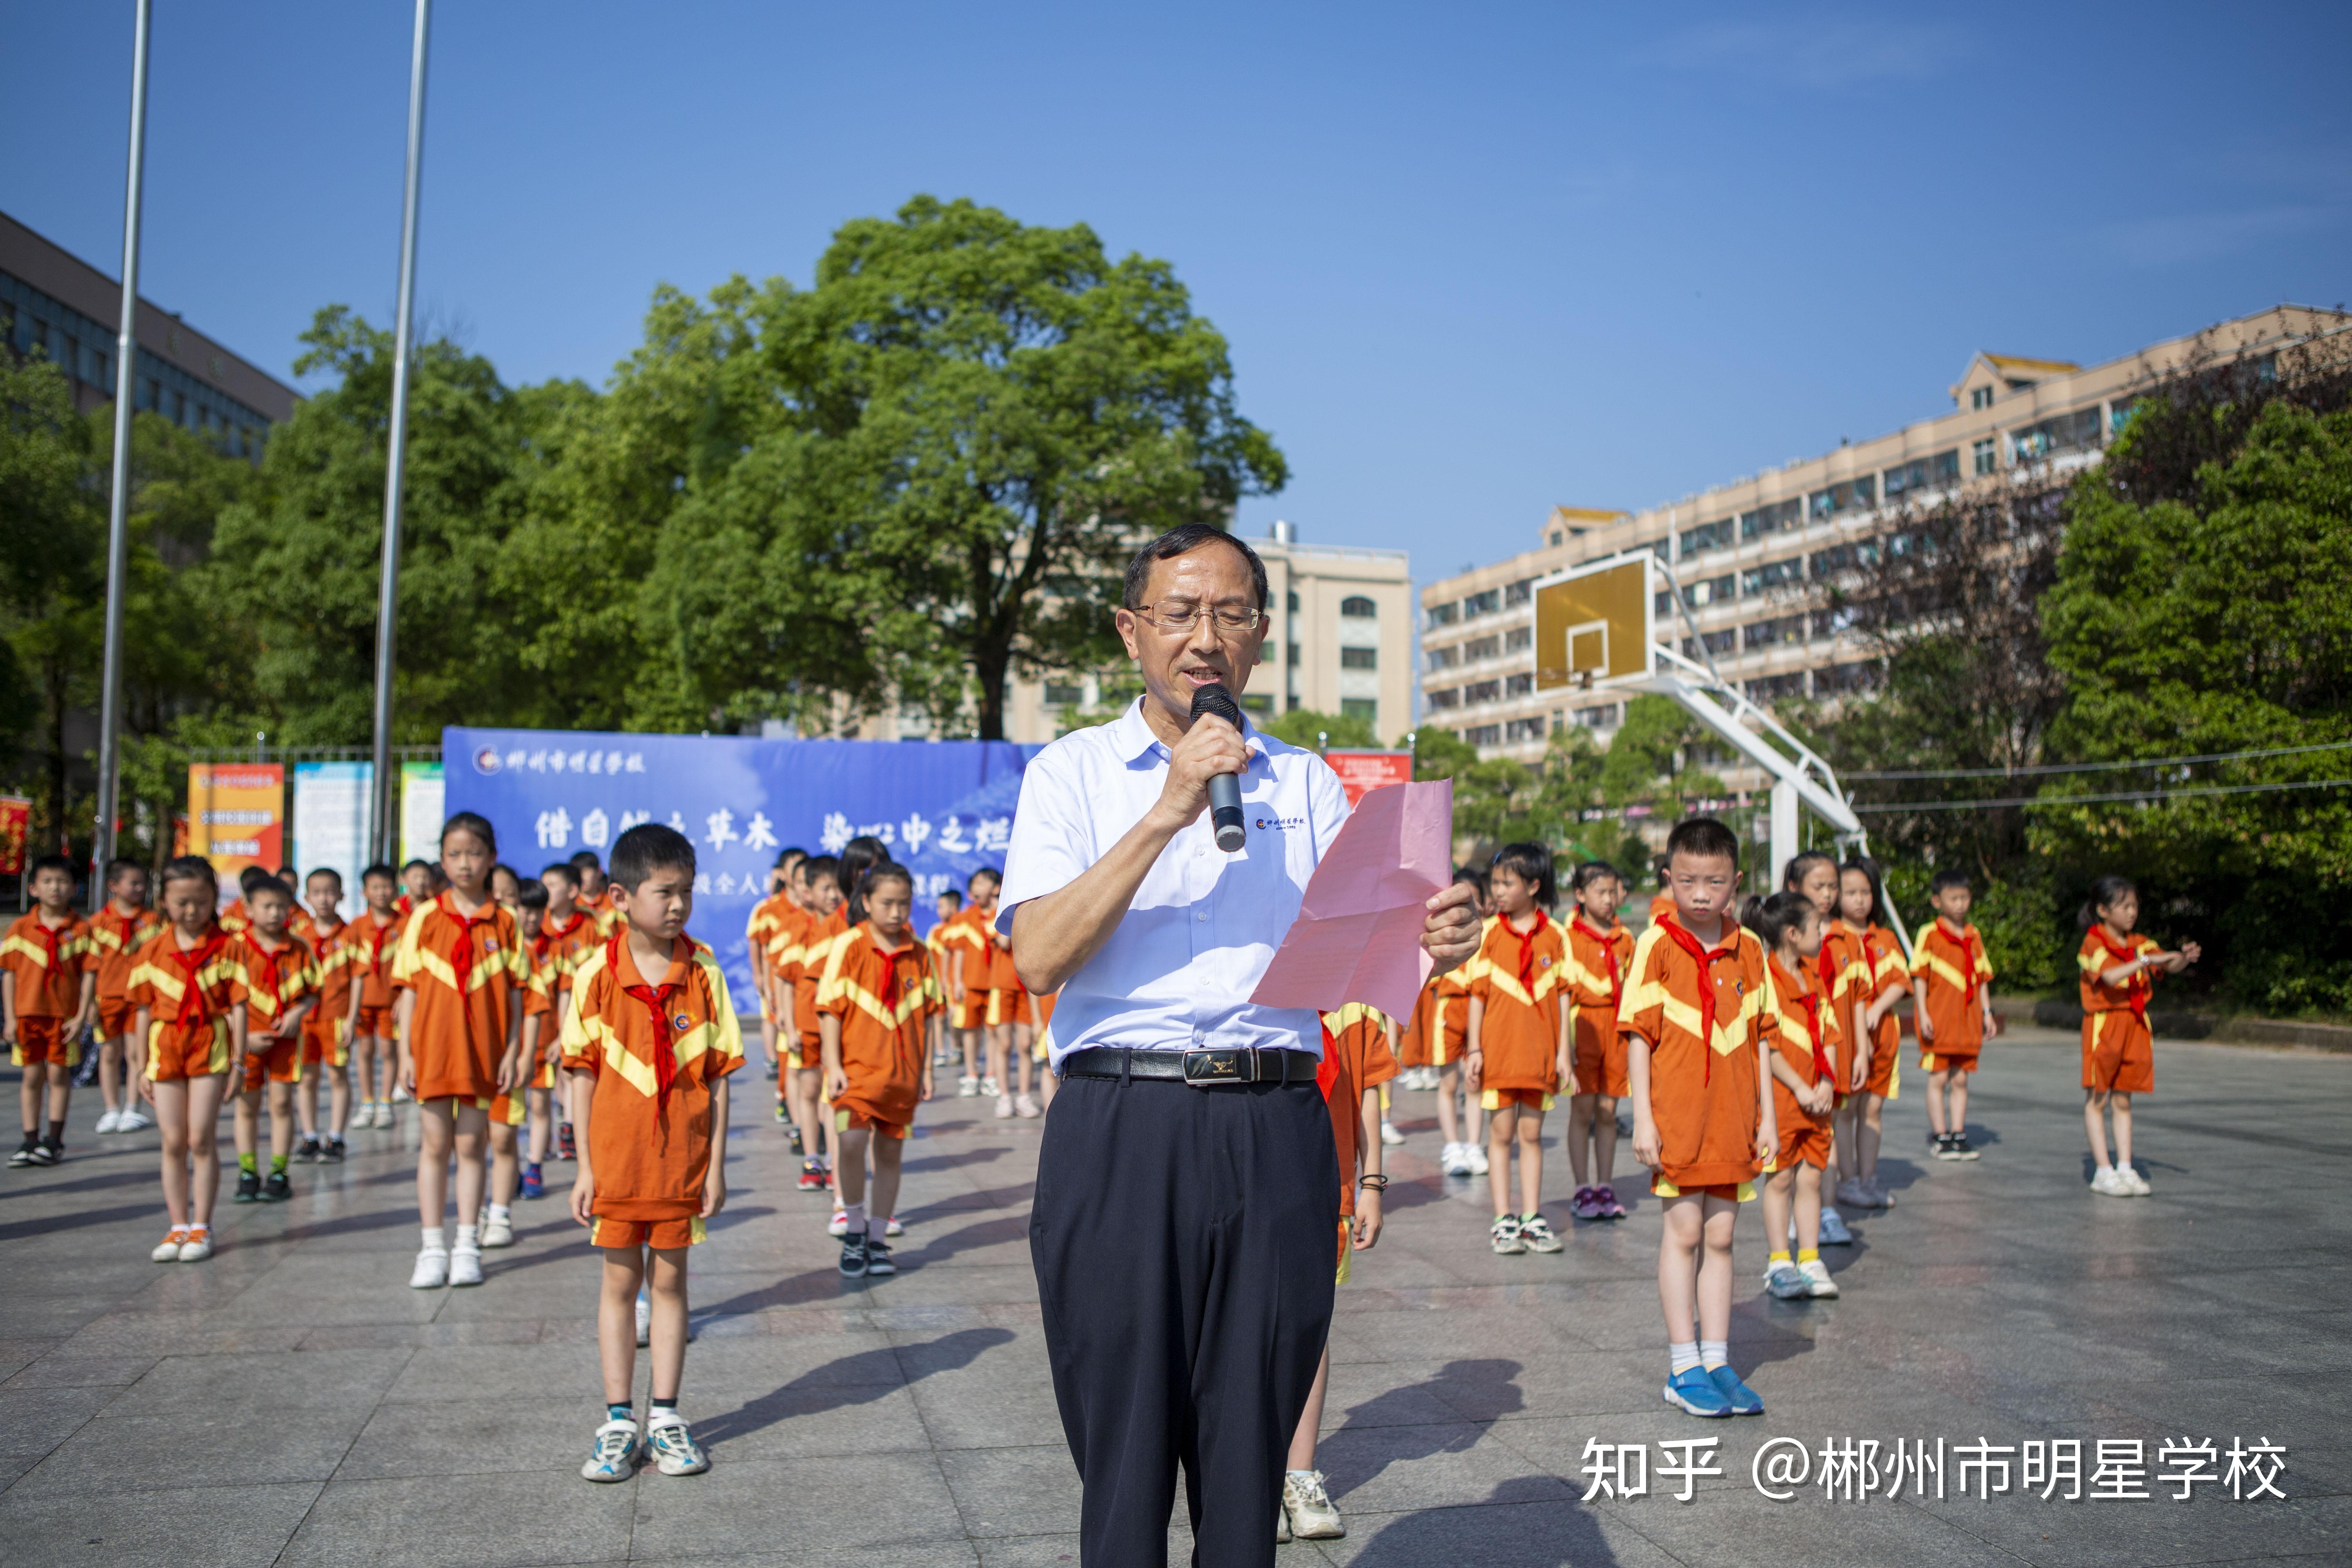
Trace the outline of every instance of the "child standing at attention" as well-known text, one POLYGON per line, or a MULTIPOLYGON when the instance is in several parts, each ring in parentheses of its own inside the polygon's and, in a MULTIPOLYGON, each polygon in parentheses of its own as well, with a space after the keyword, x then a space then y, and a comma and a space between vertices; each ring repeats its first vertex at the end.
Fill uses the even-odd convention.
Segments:
POLYGON ((324 868, 313 870, 304 883, 311 916, 304 940, 311 949, 318 973, 318 1005, 302 1019, 304 1080, 295 1093, 303 1134, 297 1160, 339 1162, 346 1158, 345 1135, 352 1111, 350 1013, 357 949, 352 940, 355 929, 340 915, 340 904, 343 890, 339 871, 324 868), (317 1068, 329 1082, 329 1128, 323 1142, 318 1132, 315 1081, 306 1069, 317 1068))
POLYGON ((612 877, 625 926, 587 954, 573 975, 572 1005, 562 1030, 563 1066, 573 1079, 582 1126, 571 1211, 604 1255, 597 1334, 607 1412, 582 1475, 600 1483, 627 1479, 647 1447, 663 1475, 699 1474, 710 1464, 677 1410, 688 1337, 687 1248, 705 1239, 705 1223, 724 1205, 730 1076, 743 1066, 741 1036, 724 975, 709 948, 685 935, 697 866, 691 842, 669 826, 643 823, 624 833, 612 848, 612 877), (642 1444, 633 1408, 636 1297, 647 1276, 650 1253, 651 1402, 642 1444))
POLYGON ((72 861, 59 854, 37 858, 28 879, 36 908, 17 919, 0 941, 0 1034, 10 1043, 12 1062, 24 1070, 20 1092, 24 1141, 8 1163, 13 1166, 54 1165, 61 1160, 74 1072, 80 1064, 80 1036, 96 1014, 96 975, 86 962, 89 952, 85 924, 73 912, 74 876, 72 861), (48 1121, 45 1131, 41 1121, 45 1098, 48 1121))
POLYGON ((229 1015, 236 970, 226 950, 229 939, 215 921, 218 885, 208 860, 183 856, 165 864, 162 879, 162 910, 169 925, 143 947, 126 994, 134 1011, 132 1030, 144 1043, 145 1072, 141 1089, 154 1106, 162 1143, 162 1182, 171 1223, 166 1237, 150 1253, 153 1261, 199 1261, 212 1255, 209 1222, 220 1179, 215 1133, 226 1075, 232 1064, 229 1015))
POLYGON ((798 1191, 825 1191, 831 1184, 826 1152, 832 1148, 823 1119, 823 1081, 821 1042, 814 1007, 814 978, 821 978, 824 953, 842 897, 837 877, 839 862, 833 855, 820 855, 800 863, 799 910, 781 923, 771 959, 780 1028, 788 1041, 786 1061, 792 1079, 792 1107, 803 1160, 798 1191))
POLYGON ((1496 854, 1488 877, 1497 912, 1470 968, 1465 1083, 1489 1115, 1490 1190, 1496 1212, 1489 1242, 1496 1254, 1559 1253, 1563 1245, 1540 1212, 1541 1122, 1570 1066, 1570 1009, 1563 1004, 1568 974, 1566 941, 1544 911, 1558 900, 1550 851, 1537 842, 1507 844, 1496 854), (1515 1144, 1517 1152, 1519 1209, 1510 1206, 1510 1163, 1515 1144))
POLYGON ((293 1092, 302 1075, 301 1020, 317 1004, 317 969, 310 949, 288 929, 293 907, 292 890, 273 876, 247 889, 246 899, 251 926, 230 941, 230 956, 237 975, 231 990, 230 1028, 243 1079, 233 1119, 240 1173, 233 1202, 284 1202, 292 1196, 287 1171, 294 1132, 293 1092), (271 1167, 266 1184, 258 1172, 258 1121, 266 1091, 270 1122, 271 1167))
POLYGON ((1830 1161, 1838 1026, 1814 969, 1822 950, 1823 921, 1812 900, 1801 891, 1785 890, 1768 899, 1751 901, 1743 922, 1768 947, 1774 1050, 1768 1058, 1779 1142, 1761 1195, 1770 1252, 1764 1284, 1776 1298, 1836 1297, 1840 1290, 1818 1256, 1822 1236, 1822 1176, 1830 1161), (1797 1251, 1792 1261, 1788 1241, 1792 1221, 1797 1251))
POLYGON ((349 936, 352 987, 349 999, 349 1037, 357 1071, 359 1103, 352 1126, 386 1128, 393 1126, 392 1094, 397 1069, 391 977, 404 915, 397 911, 400 882, 388 863, 369 866, 362 875, 365 913, 353 922, 349 936))
MULTIPOLYGON (((556 1017, 545 1026, 560 1040, 562 1011, 572 972, 587 950, 603 940, 593 917, 578 904, 583 884, 577 868, 565 860, 545 866, 540 879, 549 896, 541 929, 557 966, 551 995, 556 1017)), ((553 1158, 569 1161, 575 1157, 573 1120, 568 1076, 560 1076, 553 1098, 554 1132, 553 1158)))
MULTIPOLYGON (((1481 1174, 1489 1171, 1484 1113, 1475 1090, 1463 1096, 1463 1060, 1467 1049, 1468 984, 1475 959, 1432 980, 1429 1049, 1435 1074, 1442 1146, 1439 1168, 1446 1176, 1481 1174), (1466 1111, 1466 1127, 1457 1115, 1457 1094, 1466 1111)), ((1482 921, 1482 938, 1491 933, 1496 920, 1487 903, 1487 883, 1475 871, 1457 869, 1453 881, 1473 886, 1482 921)))
POLYGON ((416 1289, 482 1283, 478 1223, 483 1202, 488 1105, 499 1089, 499 1068, 518 1046, 527 975, 520 931, 512 914, 490 898, 487 879, 496 858, 495 832, 486 818, 462 811, 447 819, 440 839, 441 864, 450 888, 417 907, 404 926, 394 967, 401 1081, 417 1102, 422 1136, 417 1184, 423 1243, 409 1284, 416 1289), (453 1247, 444 1228, 452 1149, 457 1156, 457 1232, 453 1247))
POLYGON ((136 1083, 143 1074, 143 1043, 131 1026, 133 1011, 126 998, 130 978, 138 963, 138 950, 163 927, 163 920, 150 906, 149 877, 145 868, 130 860, 115 859, 107 871, 108 903, 88 922, 86 963, 96 975, 95 997, 100 1086, 106 1109, 95 1127, 99 1134, 136 1132, 153 1124, 142 1111, 136 1083))
MULTIPOLYGON (((1783 890, 1801 894, 1814 908, 1825 931, 1838 908, 1840 879, 1835 858, 1820 850, 1808 850, 1792 857, 1783 868, 1783 890)), ((1820 1206, 1820 1240, 1822 1245, 1849 1246, 1855 1239, 1834 1206, 1834 1186, 1823 1194, 1820 1206)), ((1828 974, 1821 974, 1819 978, 1826 998, 1834 995, 1838 987, 1828 974)), ((1833 1130, 1830 1154, 1833 1163, 1843 1164, 1847 1156, 1836 1148, 1833 1130)), ((1840 1051, 1849 1049, 1841 1030, 1831 1034, 1840 1051)), ((1809 962, 1818 963, 1818 948, 1807 951, 1809 962)), ((1843 1081, 1832 1073, 1832 1094, 1843 1081)))
POLYGON ((2147 1196, 2152 1188, 2133 1164, 2131 1095, 2153 1091, 2153 1043, 2146 1012, 2155 973, 2179 973, 2202 955, 2199 943, 2184 942, 2177 952, 2166 952, 2154 940, 2135 931, 2140 904, 2135 884, 2119 875, 2098 878, 2079 916, 2086 935, 2078 955, 2084 1015, 2082 1051, 2085 1128, 2097 1169, 2091 1184, 2094 1192, 2111 1196, 2147 1196), (2112 1113, 2116 1158, 2111 1165, 2103 1112, 2112 1113))
POLYGON ((1579 1220, 1617 1220, 1627 1215, 1612 1187, 1617 1102, 1629 1092, 1624 1042, 1616 1025, 1625 976, 1633 952, 1633 939, 1615 917, 1624 887, 1616 870, 1603 862, 1580 865, 1571 881, 1578 908, 1567 931, 1572 1005, 1574 1089, 1569 1122, 1568 1149, 1576 1186, 1570 1212, 1579 1220))
POLYGON ((1727 1363, 1733 1275, 1732 1247, 1737 1205, 1755 1197, 1754 1181, 1780 1146, 1767 1062, 1775 1028, 1762 944, 1729 917, 1738 881, 1738 837, 1718 820, 1693 817, 1669 834, 1667 879, 1675 903, 1671 917, 1653 923, 1637 942, 1619 1018, 1627 1040, 1635 1158, 1653 1171, 1652 1192, 1665 1202, 1658 1284, 1669 1337, 1670 1375, 1663 1393, 1665 1401, 1701 1416, 1761 1414, 1763 1404, 1727 1363))
POLYGON ((1967 921, 1973 898, 1967 875, 1954 868, 1937 871, 1930 883, 1930 903, 1937 917, 1917 944, 1911 969, 1917 984, 1915 1017, 1921 1046, 1921 1067, 1928 1074, 1927 1100, 1931 1148, 1936 1159, 1970 1162, 1980 1157, 1966 1137, 1967 1087, 1987 1037, 1998 1032, 1991 1007, 1990 982, 1994 975, 1979 932, 1967 921))
POLYGON ((1830 924, 1818 967, 1842 1032, 1833 1147, 1841 1175, 1836 1193, 1839 1201, 1857 1207, 1887 1208, 1895 1201, 1874 1177, 1883 1128, 1883 1106, 1899 1091, 1900 1025, 1893 1008, 1910 991, 1900 942, 1885 926, 1882 884, 1875 862, 1855 857, 1839 868, 1838 918, 1830 924))
POLYGON ((865 919, 829 946, 817 1001, 824 1083, 839 1145, 834 1177, 845 1215, 838 1268, 845 1277, 887 1276, 897 1272, 886 1238, 898 1192, 903 1149, 919 1102, 932 1098, 932 1058, 942 1036, 945 998, 924 947, 911 932, 912 881, 907 868, 885 860, 870 868, 860 889, 865 919), (871 1214, 866 1204, 866 1158, 870 1144, 874 1163, 871 1214))
POLYGON ((520 936, 525 979, 522 1024, 513 1051, 499 1065, 498 1088, 488 1112, 490 1166, 488 1199, 478 1240, 485 1251, 513 1245, 511 1206, 520 1192, 535 1198, 543 1193, 538 1163, 524 1164, 521 1132, 526 1124, 547 1120, 547 1088, 554 1074, 551 1047, 558 1045, 560 1026, 550 1026, 557 994, 551 985, 551 963, 542 921, 549 900, 544 881, 517 882, 513 909, 520 936))

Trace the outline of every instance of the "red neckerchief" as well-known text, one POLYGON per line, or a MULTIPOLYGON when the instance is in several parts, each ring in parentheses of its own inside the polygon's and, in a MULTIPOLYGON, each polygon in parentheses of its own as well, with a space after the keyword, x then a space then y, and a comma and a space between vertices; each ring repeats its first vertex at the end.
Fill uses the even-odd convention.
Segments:
POLYGON ((1530 1002, 1534 1001, 1536 964, 1534 948, 1537 940, 1550 924, 1543 910, 1538 908, 1534 910, 1535 924, 1524 934, 1517 931, 1508 917, 1502 919, 1501 929, 1517 941, 1519 945, 1517 965, 1517 974, 1522 990, 1530 1002))
POLYGON ((257 935, 247 939, 247 947, 263 960, 267 981, 266 992, 270 1000, 270 1013, 273 1024, 282 1010, 282 998, 280 993, 280 978, 278 960, 280 952, 263 948, 257 935))
POLYGON ((566 940, 589 919, 576 905, 569 925, 557 930, 551 918, 542 920, 542 931, 551 941, 566 940))
POLYGON ((444 893, 436 901, 443 913, 459 927, 459 938, 451 955, 451 965, 461 1005, 467 1005, 469 1013, 470 980, 475 959, 474 932, 476 927, 494 925, 500 907, 494 900, 485 904, 482 913, 470 917, 460 914, 454 909, 453 893, 444 893))
POLYGON ((530 942, 534 967, 543 964, 555 939, 547 933, 545 923, 543 921, 540 935, 526 939, 530 942))
POLYGON ((1339 1072, 1337 1042, 1327 1024, 1320 1024, 1322 1054, 1317 1070, 1317 1085, 1318 1092, 1328 1104, 1336 1087, 1339 1072))
POLYGON ((51 981, 58 974, 63 959, 62 947, 73 931, 74 921, 69 914, 65 926, 50 929, 36 911, 31 923, 47 950, 47 967, 51 981))
MULTIPOLYGON (((1825 942, 1818 958, 1817 964, 1819 979, 1823 990, 1834 990, 1834 970, 1830 942, 1825 942)), ((1832 933, 1835 936, 1850 935, 1850 933, 1832 933)))
POLYGON ((1939 915, 1937 922, 1937 928, 1947 932, 1948 941, 1956 941, 1963 959, 1962 968, 1965 978, 1964 1005, 1972 1005, 1979 988, 1979 983, 1976 973, 1975 939, 1969 931, 1963 931, 1955 938, 1950 936, 1947 924, 1939 915))
POLYGON ((1622 1003, 1622 980, 1618 960, 1611 938, 1596 930, 1585 918, 1580 909, 1574 920, 1575 926, 1595 940, 1601 947, 1611 983, 1611 1005, 1612 1011, 1622 1003))
MULTIPOLYGON (((657 1120, 663 1125, 665 1140, 667 1105, 677 1073, 668 1005, 670 995, 683 988, 678 983, 666 983, 656 985, 637 984, 622 987, 625 994, 643 1003, 648 1010, 655 1037, 653 1062, 656 1082, 657 1120)), ((618 982, 624 934, 615 932, 607 942, 606 963, 618 982)))
MULTIPOLYGON (((1787 1000, 1803 1009, 1809 1032, 1817 1082, 1832 1077, 1832 1069, 1825 1049, 1820 1011, 1822 994, 1818 990, 1799 992, 1794 984, 1799 976, 1791 974, 1787 1000)), ((1779 967, 1777 954, 1772 962, 1779 967)))
MULTIPOLYGON (((2144 965, 2126 981, 2126 987, 2127 1003, 2137 1017, 2145 1024, 2152 984, 2144 965)), ((2105 924, 2092 926, 2092 931, 2111 957, 2126 963, 2140 956, 2136 945, 2128 944, 2119 947, 2107 936, 2105 924)))
POLYGON ((120 915, 109 902, 90 922, 94 931, 100 928, 102 922, 114 932, 117 942, 117 951, 126 952, 133 946, 132 938, 143 922, 141 918, 149 912, 142 909, 127 917, 120 915))
POLYGON ((1664 919, 1657 923, 1669 938, 1698 964, 1699 1005, 1702 1021, 1703 1084, 1711 1083, 1712 1060, 1715 1054, 1712 1044, 1715 1028, 1715 996, 1710 965, 1716 959, 1738 954, 1739 928, 1727 921, 1728 934, 1724 944, 1710 952, 1679 921, 1664 919))
POLYGON ((381 950, 391 934, 400 929, 400 921, 397 918, 389 925, 376 921, 371 910, 371 928, 370 964, 372 972, 381 978, 382 959, 381 950))
POLYGON ((173 1023, 184 1027, 203 1026, 211 1021, 208 1002, 200 981, 201 972, 216 959, 227 942, 227 935, 215 926, 195 950, 181 949, 176 933, 170 937, 167 953, 186 971, 186 979, 173 1023))

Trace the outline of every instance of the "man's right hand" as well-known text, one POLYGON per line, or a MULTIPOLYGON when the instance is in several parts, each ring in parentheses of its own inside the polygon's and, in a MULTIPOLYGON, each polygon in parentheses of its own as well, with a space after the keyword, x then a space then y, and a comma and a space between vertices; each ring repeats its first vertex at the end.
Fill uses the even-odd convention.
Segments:
POLYGON ((1244 773, 1249 762, 1248 748, 1240 731, 1221 719, 1205 715, 1194 721, 1171 752, 1161 795, 1154 809, 1164 824, 1178 830, 1193 823, 1207 806, 1208 780, 1220 773, 1244 773))

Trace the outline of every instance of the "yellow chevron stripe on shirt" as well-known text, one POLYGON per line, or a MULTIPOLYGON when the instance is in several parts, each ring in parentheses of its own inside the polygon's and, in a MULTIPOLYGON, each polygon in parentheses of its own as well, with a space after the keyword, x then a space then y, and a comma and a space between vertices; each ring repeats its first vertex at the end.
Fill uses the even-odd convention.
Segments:
POLYGON ((1369 1020, 1384 1030, 1392 1023, 1384 1013, 1365 1004, 1349 1002, 1336 1011, 1322 1015, 1323 1024, 1335 1037, 1360 1022, 1369 1020))

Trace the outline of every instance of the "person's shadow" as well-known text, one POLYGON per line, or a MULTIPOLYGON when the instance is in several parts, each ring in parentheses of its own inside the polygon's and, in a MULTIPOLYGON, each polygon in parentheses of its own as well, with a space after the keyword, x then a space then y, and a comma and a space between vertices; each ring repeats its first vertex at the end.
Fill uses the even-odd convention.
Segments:
POLYGON ((1399 1517, 1374 1533, 1349 1561, 1357 1568, 1424 1568, 1431 1563, 1465 1563, 1482 1568, 1613 1568, 1617 1562, 1596 1517, 1572 1498, 1561 1498, 1559 1480, 1549 1477, 1522 1477, 1501 1482, 1480 1505, 1424 1510, 1399 1517))
POLYGON ((754 1433, 784 1419, 819 1415, 835 1409, 877 1401, 925 1376, 966 1366, 985 1351, 1015 1340, 1012 1330, 992 1327, 960 1331, 923 1344, 864 1351, 836 1359, 729 1412, 696 1423, 697 1431, 706 1444, 717 1445, 754 1433))
POLYGON ((1514 1381, 1523 1368, 1519 1362, 1499 1359, 1453 1361, 1429 1380, 1390 1390, 1349 1409, 1345 1425, 1321 1439, 1329 1493, 1336 1499, 1374 1479, 1391 1464, 1411 1462, 1444 1453, 1465 1451, 1475 1444, 1483 1431, 1471 1429, 1524 1408, 1524 1400, 1514 1381))

